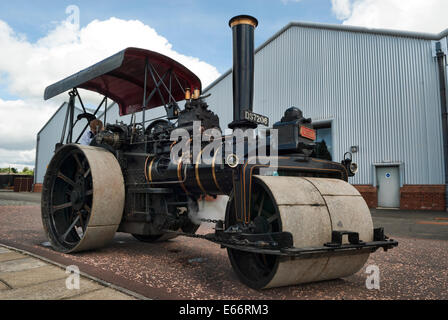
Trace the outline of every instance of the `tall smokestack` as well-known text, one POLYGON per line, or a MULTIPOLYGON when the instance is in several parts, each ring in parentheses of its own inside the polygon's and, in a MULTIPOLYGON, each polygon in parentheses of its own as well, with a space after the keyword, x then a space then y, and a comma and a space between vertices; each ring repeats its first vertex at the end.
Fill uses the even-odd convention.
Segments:
POLYGON ((246 15, 241 15, 235 17, 230 20, 229 24, 232 29, 233 35, 233 122, 229 124, 229 128, 234 129, 239 128, 243 129, 250 128, 256 128, 258 125, 244 119, 244 110, 253 111, 254 81, 254 30, 258 25, 258 21, 253 17, 246 15))

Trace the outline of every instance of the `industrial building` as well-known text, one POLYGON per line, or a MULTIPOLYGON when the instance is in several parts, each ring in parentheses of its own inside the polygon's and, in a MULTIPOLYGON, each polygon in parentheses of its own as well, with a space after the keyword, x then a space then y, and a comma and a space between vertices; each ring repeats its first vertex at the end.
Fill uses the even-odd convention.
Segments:
MULTIPOLYGON (((349 181, 356 186, 371 207, 378 207, 423 210, 446 210, 446 164, 447 158, 444 154, 444 129, 442 116, 446 113, 446 86, 445 79, 448 30, 438 35, 429 34, 310 23, 290 23, 260 46, 256 51, 255 62, 254 112, 268 116, 272 124, 281 119, 285 110, 292 106, 300 108, 306 117, 311 118, 317 130, 319 142, 324 140, 334 161, 341 161, 346 152, 353 152, 353 160, 359 164, 359 173, 349 181)), ((42 183, 45 171, 63 127, 66 105, 63 105, 39 134, 36 161, 35 183, 42 183)), ((211 109, 219 115, 223 129, 232 121, 232 78, 230 69, 207 88, 203 92, 211 109)), ((118 106, 112 105, 107 113, 108 123, 118 119, 118 106)), ((162 109, 149 112, 154 118, 160 116, 162 109)))
MULTIPOLYGON (((54 154, 56 144, 61 142, 62 132, 64 131, 64 138, 67 137, 69 129, 66 125, 65 131, 63 130, 64 123, 68 108, 68 103, 63 103, 49 120, 37 134, 36 151, 36 158, 34 174, 35 184, 34 191, 41 191, 41 185, 43 181, 47 167, 51 160, 54 154)), ((80 108, 75 108, 75 117, 84 112, 80 108)), ((75 130, 74 136, 79 135, 81 129, 78 125, 75 130)))
MULTIPOLYGON (((36 158, 34 176, 34 191, 40 192, 47 168, 54 154, 55 148, 57 143, 66 142, 69 131, 69 126, 65 124, 65 119, 67 115, 69 107, 68 103, 63 103, 39 132, 37 135, 36 154, 36 158)), ((125 123, 130 123, 130 116, 119 117, 118 104, 113 103, 108 106, 106 114, 104 111, 99 111, 96 118, 100 119, 105 123, 116 123, 116 121, 122 121, 125 123)), ((74 125, 73 140, 76 141, 82 132, 86 123, 84 118, 80 123, 80 125, 74 125)), ((159 117, 163 115, 163 108, 159 108, 151 111, 151 115, 155 117, 159 117)), ((78 115, 82 114, 83 110, 75 105, 74 114, 75 122, 78 115)), ((136 121, 142 121, 141 114, 136 114, 136 121)), ((87 111, 93 114, 93 110, 87 109, 87 111)))
MULTIPOLYGON (((438 35, 382 30, 373 30, 357 27, 308 23, 290 23, 258 48, 255 57, 254 112, 271 117, 271 121, 279 121, 287 107, 296 106, 303 110, 305 116, 312 118, 318 133, 318 140, 325 140, 334 161, 341 161, 346 151, 354 151, 353 158, 359 165, 359 173, 350 182, 357 186, 371 207, 393 207, 405 209, 445 210, 445 166, 442 121, 442 104, 436 48, 440 42, 442 52, 447 53, 446 38, 448 31, 438 35)), ((211 94, 208 102, 221 118, 221 125, 231 121, 232 89, 232 78, 230 70, 204 90, 204 94, 211 94)))

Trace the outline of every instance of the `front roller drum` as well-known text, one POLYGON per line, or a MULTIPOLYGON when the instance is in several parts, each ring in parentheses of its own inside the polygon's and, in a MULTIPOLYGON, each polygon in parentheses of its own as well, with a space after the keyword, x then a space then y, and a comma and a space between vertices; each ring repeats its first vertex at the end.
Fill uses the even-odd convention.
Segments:
MULTIPOLYGON (((342 180, 314 178, 254 176, 251 195, 250 218, 261 232, 289 232, 293 234, 294 248, 304 248, 321 247, 325 244, 332 242, 332 231, 351 231, 359 233, 360 239, 365 242, 373 242, 373 225, 369 209, 361 195, 354 187, 342 180)), ((294 258, 245 252, 228 248, 228 254, 233 268, 242 282, 251 287, 257 289, 279 287, 335 279, 349 276, 357 272, 363 267, 370 255, 370 249, 361 249, 350 253, 332 252, 311 258, 294 258)), ((226 212, 226 226, 237 224, 235 216, 235 204, 232 197, 228 204, 226 212)))
POLYGON ((119 226, 123 215, 125 195, 124 182, 120 166, 114 155, 105 149, 88 146, 70 144, 59 149, 51 161, 45 176, 42 195, 42 218, 44 229, 53 248, 57 251, 65 253, 72 253, 100 248, 108 244, 113 238, 119 226))

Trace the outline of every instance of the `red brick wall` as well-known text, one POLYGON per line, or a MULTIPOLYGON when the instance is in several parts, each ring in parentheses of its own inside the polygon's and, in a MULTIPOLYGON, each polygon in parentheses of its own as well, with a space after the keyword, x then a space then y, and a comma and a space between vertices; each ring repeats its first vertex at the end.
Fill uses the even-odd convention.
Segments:
MULTIPOLYGON (((445 211, 445 193, 446 185, 404 185, 400 190, 400 209, 405 210, 422 210, 441 211, 445 211)), ((365 200, 369 208, 377 208, 378 205, 377 188, 370 185, 355 185, 354 187, 359 191, 365 200)))
POLYGON ((354 185, 355 188, 360 192, 367 204, 369 208, 377 208, 378 203, 377 192, 377 188, 371 185, 354 185))
POLYGON ((400 191, 400 209, 407 210, 424 210, 445 211, 445 193, 446 185, 404 185, 400 191))
POLYGON ((42 184, 34 184, 33 187, 33 192, 39 193, 42 192, 42 184))

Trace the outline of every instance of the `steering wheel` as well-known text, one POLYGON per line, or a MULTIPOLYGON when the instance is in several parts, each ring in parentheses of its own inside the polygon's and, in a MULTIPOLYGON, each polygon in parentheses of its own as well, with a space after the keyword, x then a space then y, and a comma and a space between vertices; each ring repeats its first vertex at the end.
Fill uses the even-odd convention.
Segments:
POLYGON ((173 126, 171 122, 161 119, 163 120, 157 120, 153 122, 146 128, 145 133, 147 135, 156 135, 162 133, 168 129, 172 128, 173 126))

